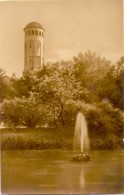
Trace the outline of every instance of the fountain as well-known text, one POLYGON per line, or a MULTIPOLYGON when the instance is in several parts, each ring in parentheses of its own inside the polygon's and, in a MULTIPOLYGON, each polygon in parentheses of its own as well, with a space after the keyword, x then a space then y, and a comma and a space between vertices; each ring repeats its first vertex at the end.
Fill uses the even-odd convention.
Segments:
POLYGON ((89 161, 90 159, 90 155, 88 153, 89 149, 89 145, 88 130, 86 120, 84 116, 80 111, 77 115, 75 127, 74 138, 74 149, 76 152, 76 154, 78 151, 78 154, 77 154, 73 157, 73 160, 80 161, 89 161))

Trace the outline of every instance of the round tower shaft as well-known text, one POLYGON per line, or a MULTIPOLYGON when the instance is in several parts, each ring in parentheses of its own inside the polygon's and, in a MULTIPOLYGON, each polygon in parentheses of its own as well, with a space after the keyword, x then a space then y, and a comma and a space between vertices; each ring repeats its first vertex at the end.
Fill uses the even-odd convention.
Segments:
POLYGON ((24 29, 25 36, 24 41, 24 62, 24 72, 27 71, 36 71, 41 69, 43 65, 44 59, 44 34, 45 30, 43 28, 39 23, 35 22, 32 22, 28 24, 27 25, 24 29))

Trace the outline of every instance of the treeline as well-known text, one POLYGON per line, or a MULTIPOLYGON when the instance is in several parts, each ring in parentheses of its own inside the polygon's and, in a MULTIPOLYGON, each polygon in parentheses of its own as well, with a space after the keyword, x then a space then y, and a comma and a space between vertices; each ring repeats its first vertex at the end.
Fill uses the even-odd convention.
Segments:
POLYGON ((124 56, 114 65, 109 61, 104 58, 102 58, 95 53, 89 51, 83 54, 81 53, 76 56, 70 61, 62 61, 54 63, 45 64, 42 69, 38 72, 33 73, 29 72, 25 72, 21 78, 16 78, 15 74, 9 78, 4 71, 0 69, 0 93, 1 122, 3 122, 5 126, 14 127, 26 126, 30 128, 39 127, 43 127, 74 126, 76 114, 80 110, 84 113, 87 119, 90 135, 96 136, 101 135, 112 134, 119 137, 123 135, 123 118, 122 114, 124 109, 123 97, 124 93, 123 89, 124 85, 124 69, 123 65, 124 61, 124 56))

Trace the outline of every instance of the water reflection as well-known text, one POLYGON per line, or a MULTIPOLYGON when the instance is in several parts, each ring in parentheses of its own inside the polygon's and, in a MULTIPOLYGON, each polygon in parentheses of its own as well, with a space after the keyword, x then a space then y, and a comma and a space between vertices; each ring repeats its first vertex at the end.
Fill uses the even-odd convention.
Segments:
POLYGON ((79 180, 81 188, 83 188, 85 185, 85 173, 83 168, 82 167, 80 174, 80 182, 79 180))

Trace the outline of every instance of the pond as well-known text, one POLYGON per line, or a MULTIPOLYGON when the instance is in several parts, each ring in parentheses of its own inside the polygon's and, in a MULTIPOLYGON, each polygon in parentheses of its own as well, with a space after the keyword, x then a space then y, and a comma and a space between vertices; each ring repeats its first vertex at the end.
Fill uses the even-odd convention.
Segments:
POLYGON ((40 194, 44 193, 53 194, 58 194, 63 193, 67 194, 71 193, 74 194, 78 193, 82 194, 86 194, 103 193, 101 194, 110 193, 115 194, 120 193, 124 193, 124 179, 123 158, 124 154, 123 151, 91 151, 92 160, 88 162, 76 162, 72 161, 73 153, 68 151, 18 151, 2 151, 1 158, 2 156, 1 175, 1 183, 2 193, 13 194, 40 194))

